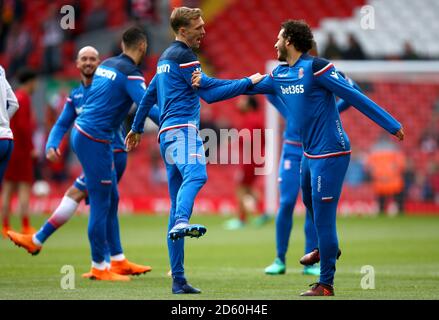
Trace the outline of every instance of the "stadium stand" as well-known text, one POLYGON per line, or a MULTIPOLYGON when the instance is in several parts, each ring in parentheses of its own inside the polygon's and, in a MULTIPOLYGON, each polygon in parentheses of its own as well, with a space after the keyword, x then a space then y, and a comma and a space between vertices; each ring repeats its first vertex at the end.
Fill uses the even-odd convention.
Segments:
MULTIPOLYGON (((436 18, 439 14, 439 2, 434 0, 411 1, 407 0, 310 0, 299 3, 287 0, 258 0, 246 1, 228 0, 226 5, 210 5, 208 13, 207 36, 203 41, 201 54, 207 70, 212 70, 218 78, 237 78, 257 72, 265 72, 266 62, 274 58, 275 52, 273 48, 281 22, 289 18, 304 19, 314 28, 319 49, 325 49, 328 34, 332 33, 340 47, 346 46, 348 34, 353 34, 370 58, 400 58, 404 53, 404 46, 408 42, 419 55, 431 58, 439 56, 439 23, 436 18), (376 30, 364 30, 360 28, 361 8, 365 5, 371 5, 375 8, 376 30), (408 15, 416 15, 416 23, 408 24, 408 15)), ((412 158, 416 168, 422 175, 426 175, 431 161, 439 162, 438 151, 427 153, 419 151, 424 127, 418 124, 427 124, 433 117, 434 105, 439 99, 439 84, 380 81, 367 83, 367 95, 399 117, 404 124, 407 133, 407 140, 402 146, 404 152, 412 158)), ((167 198, 167 183, 156 184, 151 179, 151 148, 157 148, 155 133, 150 133, 142 142, 143 146, 130 155, 128 167, 120 188, 121 198, 135 202, 146 194, 148 198, 167 198)), ((217 208, 234 206, 237 166, 208 165, 208 173, 211 178, 201 193, 201 199, 207 199, 203 206, 217 208)), ((77 79, 77 71, 73 62, 73 58, 78 47, 83 42, 100 36, 88 37, 91 33, 84 33, 85 19, 92 8, 89 0, 79 0, 74 2, 80 13, 75 32, 64 40, 61 47, 63 68, 54 76, 60 79, 77 79)), ((355 148, 361 151, 367 151, 380 135, 381 129, 371 125, 358 111, 353 110, 342 114, 343 124, 355 148)), ((104 3, 108 16, 104 32, 112 32, 125 26, 130 20, 126 8, 126 1, 118 0, 104 3)), ((41 30, 45 17, 47 2, 43 0, 25 1, 25 12, 22 21, 27 30, 41 30)), ((205 107, 211 108, 215 119, 227 119, 230 127, 240 128, 245 120, 236 108, 236 99, 205 107)), ((38 70, 41 66, 43 57, 42 32, 31 32, 33 47, 27 63, 38 70)), ((361 195, 362 199, 372 199, 373 195, 367 185, 361 185, 353 192, 345 192, 344 197, 355 200, 361 195)), ((153 49, 147 61, 145 78, 148 82, 154 74, 154 68, 161 50, 153 49)), ((160 32, 151 33, 165 43, 172 41, 170 37, 163 40, 168 31, 160 32)), ((53 196, 59 196, 63 190, 63 186, 52 184, 53 196)), ((4 52, 0 57, 0 64, 9 65, 8 56, 4 52)), ((80 169, 75 165, 70 172, 72 178, 79 173, 80 169)), ((65 0, 55 0, 56 6, 72 3, 65 0)), ((259 179, 258 187, 263 190, 263 179, 259 179)), ((104 57, 112 52, 102 52, 104 57)), ((213 1, 200 1, 204 4, 213 1)))

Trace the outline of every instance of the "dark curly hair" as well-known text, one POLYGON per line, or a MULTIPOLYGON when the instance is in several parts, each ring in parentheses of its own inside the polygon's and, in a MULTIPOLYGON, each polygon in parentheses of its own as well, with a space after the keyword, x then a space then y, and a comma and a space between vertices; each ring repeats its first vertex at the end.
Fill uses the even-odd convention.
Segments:
POLYGON ((283 37, 287 40, 292 44, 293 44, 296 50, 303 53, 307 53, 313 46, 313 40, 314 42, 312 31, 308 24, 303 20, 288 20, 283 22, 281 26, 284 30, 283 37))

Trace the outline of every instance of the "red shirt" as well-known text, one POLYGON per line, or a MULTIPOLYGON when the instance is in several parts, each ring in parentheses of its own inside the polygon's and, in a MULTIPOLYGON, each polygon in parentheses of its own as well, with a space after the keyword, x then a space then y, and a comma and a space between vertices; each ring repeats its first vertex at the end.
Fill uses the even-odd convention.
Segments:
POLYGON ((240 162, 242 163, 245 153, 247 159, 251 158, 251 163, 246 163, 249 165, 261 165, 261 157, 264 157, 265 151, 265 129, 263 114, 260 112, 251 111, 244 114, 244 125, 242 129, 248 130, 249 136, 247 134, 243 134, 244 139, 240 139, 240 162))
POLYGON ((34 116, 31 107, 31 98, 28 93, 21 89, 14 91, 18 101, 19 108, 10 122, 11 129, 13 133, 14 137, 14 152, 24 156, 29 156, 34 148, 32 137, 36 126, 34 116))
POLYGON ((19 108, 10 122, 14 137, 14 146, 8 166, 5 175, 5 180, 15 182, 23 182, 32 183, 34 179, 33 174, 33 163, 32 152, 34 148, 33 141, 33 133, 36 127, 31 105, 31 97, 24 91, 19 89, 15 93, 19 104, 19 108))

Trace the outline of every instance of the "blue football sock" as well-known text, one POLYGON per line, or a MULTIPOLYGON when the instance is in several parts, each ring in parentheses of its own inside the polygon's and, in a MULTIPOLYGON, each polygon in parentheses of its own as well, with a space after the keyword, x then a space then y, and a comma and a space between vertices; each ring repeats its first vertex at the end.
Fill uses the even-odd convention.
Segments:
POLYGON ((46 221, 44 225, 41 228, 36 234, 36 238, 42 243, 44 243, 57 229, 57 228, 53 226, 50 222, 46 221))

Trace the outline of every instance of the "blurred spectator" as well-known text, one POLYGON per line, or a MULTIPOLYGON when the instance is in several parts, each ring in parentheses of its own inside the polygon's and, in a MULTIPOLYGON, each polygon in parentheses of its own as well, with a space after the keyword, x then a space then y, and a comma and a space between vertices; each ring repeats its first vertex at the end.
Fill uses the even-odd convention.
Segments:
POLYGON ((342 58, 346 60, 364 60, 367 58, 361 46, 356 39, 353 34, 349 34, 348 37, 348 45, 347 49, 344 50, 342 54, 342 58))
POLYGON ((433 201, 438 204, 439 204, 439 165, 438 163, 434 161, 430 161, 427 168, 427 175, 425 180, 424 191, 424 200, 427 201, 433 201))
POLYGON ((366 166, 370 175, 373 189, 377 197, 380 213, 385 213, 386 205, 387 200, 392 199, 396 201, 398 214, 404 210, 404 179, 403 179, 406 166, 406 160, 403 154, 394 143, 390 141, 386 133, 385 135, 381 136, 378 142, 373 146, 370 154, 366 160, 366 166))
POLYGON ((363 160, 364 158, 361 153, 357 152, 354 150, 352 150, 351 158, 348 169, 346 173, 345 182, 349 185, 355 187, 361 185, 366 179, 366 175, 364 166, 364 162, 363 160))
POLYGON ((33 46, 32 40, 30 34, 24 25, 19 23, 14 23, 11 28, 7 43, 7 50, 6 55, 8 56, 9 62, 8 74, 10 77, 14 77, 18 69, 26 65, 27 65, 27 61, 30 54, 32 52, 33 46))
MULTIPOLYGON (((65 181, 68 177, 68 160, 70 152, 69 143, 69 139, 65 137, 61 142, 59 147, 61 155, 54 161, 47 161, 45 155, 45 144, 43 147, 43 152, 44 166, 46 170, 46 174, 49 179, 59 183, 65 181)), ((58 90, 46 107, 45 122, 45 126, 44 130, 45 134, 45 140, 46 142, 49 133, 63 109, 66 100, 69 94, 70 88, 64 87, 58 90)))
MULTIPOLYGON (((205 144, 205 149, 207 144, 210 148, 217 147, 217 151, 220 144, 220 129, 217 124, 214 118, 211 106, 202 107, 200 109, 201 116, 200 117, 200 126, 199 124, 200 131, 200 135, 202 139, 205 144), (209 141, 212 129, 216 137, 216 145, 212 145, 212 141, 209 141), (203 129, 209 129, 204 131, 203 129)), ((210 153, 210 149, 206 149, 205 154, 206 158, 209 159, 210 153)), ((217 160, 216 158, 211 160, 217 160)), ((217 152, 217 157, 219 155, 217 152)))
POLYGON ((426 178, 425 174, 424 174, 417 172, 414 176, 414 182, 410 187, 408 191, 407 198, 411 200, 420 202, 425 201, 425 184, 426 178))
POLYGON ((34 177, 36 182, 44 180, 44 172, 46 160, 45 153, 45 146, 47 138, 44 126, 36 125, 32 136, 33 140, 34 150, 33 156, 34 160, 34 177))
POLYGON ((161 158, 160 151, 156 148, 151 148, 150 150, 151 164, 150 169, 151 175, 150 173, 151 181, 152 185, 167 185, 168 180, 167 179, 167 173, 165 167, 161 158))
POLYGON ((406 41, 404 44, 404 51, 401 57, 404 60, 416 60, 420 59, 420 57, 415 51, 410 42, 406 41))
POLYGON ((156 10, 156 0, 128 0, 127 3, 128 11, 128 15, 132 18, 139 19, 144 21, 145 20, 156 22, 158 18, 156 10))
POLYGON ((31 97, 35 90, 37 85, 37 74, 31 70, 26 68, 20 70, 17 75, 20 86, 15 93, 20 107, 11 121, 11 128, 14 134, 14 147, 9 164, 6 171, 2 192, 2 203, 3 231, 10 228, 9 221, 12 195, 16 190, 18 193, 18 208, 19 214, 22 220, 22 233, 31 234, 36 231, 30 226, 29 215, 29 203, 32 184, 34 181, 34 167, 35 151, 33 141, 33 133, 36 127, 35 118, 33 114, 31 103, 31 97))
POLYGON ((259 109, 260 104, 256 97, 252 96, 240 96, 238 102, 238 109, 244 115, 246 120, 243 134, 239 144, 240 160, 240 165, 238 181, 238 187, 236 192, 238 201, 239 208, 238 217, 225 222, 225 228, 229 230, 234 230, 242 228, 247 222, 250 213, 259 214, 259 218, 254 221, 260 226, 268 220, 268 216, 257 212, 258 210, 259 195, 255 187, 258 176, 255 169, 262 166, 256 161, 258 156, 263 156, 260 152, 264 153, 264 148, 265 144, 264 137, 264 128, 265 126, 263 116, 259 109), (256 130, 260 131, 261 135, 259 138, 256 134, 256 130))
POLYGON ((105 4, 105 0, 93 0, 92 4, 92 8, 88 15, 85 18, 85 32, 89 32, 105 28, 107 26, 108 18, 109 14, 105 4))
POLYGON ((24 5, 22 0, 0 0, 0 13, 1 11, 0 20, 0 53, 3 53, 6 48, 6 43, 8 35, 11 25, 15 22, 20 22, 24 14, 24 5))
POLYGON ((59 23, 58 10, 56 4, 51 4, 48 8, 47 16, 43 24, 43 46, 44 50, 43 61, 43 66, 44 73, 49 74, 58 71, 61 67, 61 48, 63 40, 63 32, 61 28, 59 23))
POLYGON ((430 124, 424 131, 421 135, 419 143, 420 145, 421 151, 425 152, 426 153, 433 153, 438 150, 439 146, 439 130, 434 124, 430 124))
POLYGON ((402 203, 404 203, 408 200, 410 199, 411 194, 411 190, 415 187, 416 183, 416 176, 417 174, 415 166, 413 160, 409 157, 407 157, 407 160, 405 169, 403 175, 404 186, 401 197, 403 198, 401 199, 402 203))
POLYGON ((333 34, 329 33, 331 34, 328 34, 327 44, 325 49, 323 53, 323 57, 329 60, 337 60, 342 58, 343 53, 341 49, 336 42, 333 34))
POLYGON ((111 56, 116 56, 121 54, 122 53, 121 40, 118 36, 116 40, 113 44, 111 51, 111 56))

